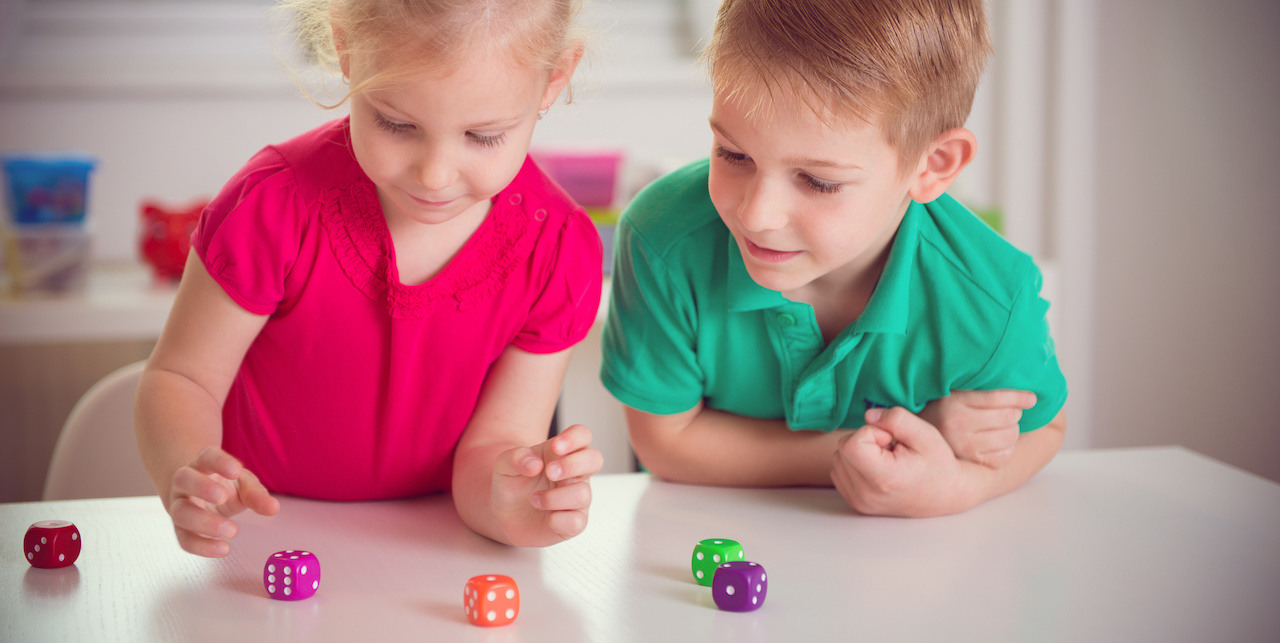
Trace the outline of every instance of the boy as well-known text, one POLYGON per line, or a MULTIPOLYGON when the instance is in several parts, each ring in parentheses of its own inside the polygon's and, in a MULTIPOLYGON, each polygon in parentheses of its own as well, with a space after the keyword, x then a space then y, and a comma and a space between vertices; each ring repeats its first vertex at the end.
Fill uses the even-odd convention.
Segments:
POLYGON ((1063 441, 1066 388, 1047 329, 1038 269, 944 192, 975 155, 976 139, 963 126, 990 47, 982 0, 873 2, 850 0, 725 0, 706 54, 713 83, 712 157, 666 176, 637 196, 618 226, 610 312, 604 338, 603 384, 625 405, 633 448, 650 472, 671 481, 742 486, 833 485, 855 511, 876 515, 929 516, 960 512, 1021 485, 1051 460, 1063 441))

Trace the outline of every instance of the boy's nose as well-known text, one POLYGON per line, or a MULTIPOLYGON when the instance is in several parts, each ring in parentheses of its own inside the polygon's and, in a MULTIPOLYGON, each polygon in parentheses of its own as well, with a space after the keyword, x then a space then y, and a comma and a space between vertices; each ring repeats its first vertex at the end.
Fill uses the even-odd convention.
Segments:
POLYGON ((786 218, 784 211, 784 205, 771 191, 764 181, 756 180, 749 185, 738 208, 739 219, 744 228, 752 232, 758 232, 779 229, 785 226, 786 218))

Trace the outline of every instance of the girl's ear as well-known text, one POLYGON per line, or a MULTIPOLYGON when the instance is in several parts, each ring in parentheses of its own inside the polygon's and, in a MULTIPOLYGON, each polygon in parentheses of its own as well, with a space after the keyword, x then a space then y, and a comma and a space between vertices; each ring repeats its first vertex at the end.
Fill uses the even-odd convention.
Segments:
POLYGON ((584 45, 580 42, 574 42, 566 51, 551 74, 544 96, 540 105, 542 110, 546 110, 555 102, 559 95, 569 83, 584 53, 584 45))
POLYGON ((966 128, 953 128, 945 132, 932 142, 922 156, 910 183, 909 194, 913 200, 920 203, 928 203, 940 197, 958 177, 961 171, 975 158, 977 145, 975 136, 966 128))
POLYGON ((339 66, 344 79, 350 79, 350 58, 347 52, 345 33, 335 25, 331 29, 335 50, 337 54, 339 66))

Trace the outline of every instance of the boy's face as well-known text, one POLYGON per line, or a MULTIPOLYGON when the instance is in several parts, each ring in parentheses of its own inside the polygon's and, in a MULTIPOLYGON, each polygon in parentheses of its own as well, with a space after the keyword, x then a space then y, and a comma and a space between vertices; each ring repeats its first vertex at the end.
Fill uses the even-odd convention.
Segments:
POLYGON ((783 98, 775 101, 771 115, 748 118, 744 109, 721 96, 715 97, 710 121, 714 136, 709 183, 710 198, 738 244, 748 273, 762 286, 788 295, 811 286, 825 292, 837 292, 857 284, 890 244, 910 200, 911 176, 900 173, 897 152, 884 141, 879 128, 855 119, 838 120, 837 128, 827 127, 801 100, 783 98))

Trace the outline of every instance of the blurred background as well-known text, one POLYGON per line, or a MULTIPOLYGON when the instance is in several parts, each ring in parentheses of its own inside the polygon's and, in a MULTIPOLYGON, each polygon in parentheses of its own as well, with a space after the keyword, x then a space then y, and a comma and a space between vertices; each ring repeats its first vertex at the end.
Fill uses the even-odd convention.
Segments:
MULTIPOLYGON (((1034 255, 1045 273, 1053 333, 1070 388, 1068 449, 1179 444, 1280 482, 1280 256, 1280 203, 1272 188, 1280 139, 1280 4, 1272 0, 991 0, 997 54, 984 79, 969 124, 980 141, 979 159, 951 191, 1018 246, 1034 255)), ((100 377, 149 355, 173 296, 173 275, 163 268, 182 247, 186 221, 256 150, 346 113, 320 109, 303 97, 279 59, 293 54, 274 35, 268 0, 0 0, 0 149, 7 166, 0 304, 0 502, 39 500, 56 438, 73 405, 100 377), (47 193, 15 188, 12 180, 33 158, 51 173, 74 167, 87 177, 82 218, 17 225, 23 198, 47 193)), ((558 103, 537 128, 535 148, 550 157, 616 158, 607 176, 561 176, 608 195, 591 209, 606 242, 616 213, 644 182, 709 152, 709 90, 696 56, 712 23, 718 0, 593 0, 584 12, 593 37, 570 104, 558 103)), ((631 469, 620 408, 598 383, 599 329, 576 351, 557 421, 592 425, 611 472, 631 469)))

